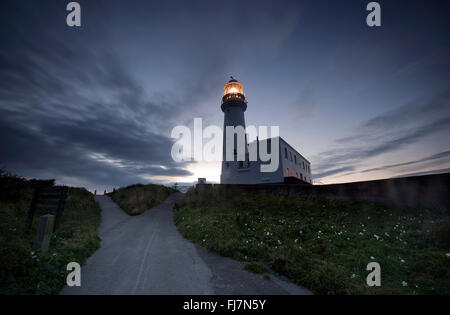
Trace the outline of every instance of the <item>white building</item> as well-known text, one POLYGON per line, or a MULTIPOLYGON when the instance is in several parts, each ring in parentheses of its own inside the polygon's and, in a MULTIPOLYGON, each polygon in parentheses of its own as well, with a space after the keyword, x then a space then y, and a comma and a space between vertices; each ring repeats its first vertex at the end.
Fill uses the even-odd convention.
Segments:
POLYGON ((268 149, 270 154, 271 142, 274 138, 258 140, 248 144, 245 136, 245 160, 239 161, 237 157, 237 137, 235 134, 234 149, 234 161, 226 161, 226 144, 225 131, 227 126, 242 126, 245 130, 245 118, 244 113, 247 108, 247 104, 243 89, 243 85, 233 78, 224 86, 224 93, 221 108, 224 113, 223 160, 222 164, 221 181, 222 184, 256 184, 279 183, 308 183, 312 184, 311 163, 283 139, 280 137, 277 138, 279 144, 278 147, 279 161, 278 168, 273 172, 261 172, 260 168, 261 162, 258 156, 257 162, 249 160, 249 152, 259 152, 259 145, 265 145, 268 149))

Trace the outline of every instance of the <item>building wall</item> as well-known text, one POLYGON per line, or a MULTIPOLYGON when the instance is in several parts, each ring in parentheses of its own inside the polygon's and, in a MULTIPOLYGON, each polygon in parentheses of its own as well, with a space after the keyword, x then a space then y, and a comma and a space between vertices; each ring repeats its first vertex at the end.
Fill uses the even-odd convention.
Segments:
MULTIPOLYGON (((284 177, 287 177, 287 167, 290 171, 290 176, 295 177, 297 173, 300 180, 301 177, 304 182, 312 183, 311 173, 309 171, 310 167, 310 163, 300 154, 289 145, 281 138, 279 138, 279 144, 277 148, 279 156, 279 164, 277 170, 273 172, 260 172, 261 161, 250 161, 250 167, 248 168, 239 169, 238 164, 239 162, 223 162, 222 165, 221 184, 259 184, 282 183, 284 182, 284 177), (285 158, 285 153, 284 148, 286 148, 288 153, 288 159, 285 158), (304 163, 305 168, 302 167, 304 163)), ((259 141, 259 145, 268 148, 270 154, 271 143, 267 143, 267 139, 259 141)), ((253 142, 248 145, 249 153, 255 150, 259 151, 257 148, 257 142, 253 142)), ((248 164, 244 161, 244 165, 248 164)))
POLYGON ((291 195, 299 194, 316 195, 320 195, 332 198, 353 201, 366 201, 377 202, 399 206, 405 206, 415 208, 423 208, 450 211, 450 173, 441 174, 387 179, 382 180, 326 185, 283 185, 279 184, 267 185, 214 185, 214 189, 223 190, 235 189, 248 192, 257 193, 271 193, 291 195))
POLYGON ((310 162, 294 149, 284 140, 280 137, 280 146, 281 152, 280 159, 283 171, 283 177, 297 177, 298 173, 298 178, 309 183, 312 183, 311 166, 310 162), (289 175, 286 173, 289 167, 289 175))
MULTIPOLYGON (((261 162, 258 158, 258 161, 250 161, 250 167, 246 168, 239 169, 238 162, 222 162, 221 184, 260 184, 279 183, 283 183, 284 179, 282 171, 281 163, 279 163, 276 171, 272 172, 265 172, 263 173, 260 171, 261 167, 261 162), (227 163, 229 163, 229 167, 227 167, 227 163)), ((252 148, 257 149, 257 142, 253 142, 248 145, 249 149, 248 152, 252 151, 252 148)), ((263 140, 259 143, 266 144, 268 140, 263 140)), ((280 155, 280 148, 278 145, 277 150, 280 155)), ((248 164, 244 161, 244 165, 248 164)))
MULTIPOLYGON (((221 179, 221 183, 226 184, 259 184, 259 167, 258 162, 250 162, 250 167, 240 168, 237 161, 233 162, 223 162, 222 168, 221 179), (229 163, 229 167, 227 167, 227 163, 229 163)), ((244 162, 245 166, 247 165, 247 162, 244 162)))
POLYGON ((278 168, 275 172, 265 173, 260 172, 261 161, 250 161, 250 167, 246 168, 240 169, 235 165, 235 167, 231 168, 231 164, 236 162, 230 162, 230 168, 226 168, 226 162, 224 163, 224 167, 222 168, 221 181, 222 184, 254 184, 277 183, 283 183, 283 176, 280 164, 278 168))

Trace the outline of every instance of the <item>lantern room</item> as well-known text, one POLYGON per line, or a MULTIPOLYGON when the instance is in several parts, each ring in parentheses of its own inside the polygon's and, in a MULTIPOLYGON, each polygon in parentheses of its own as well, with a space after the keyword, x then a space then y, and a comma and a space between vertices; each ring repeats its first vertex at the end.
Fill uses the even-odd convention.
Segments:
POLYGON ((224 94, 222 99, 223 101, 224 102, 230 99, 236 99, 245 100, 245 97, 243 89, 243 85, 236 80, 232 76, 231 79, 224 87, 224 94))

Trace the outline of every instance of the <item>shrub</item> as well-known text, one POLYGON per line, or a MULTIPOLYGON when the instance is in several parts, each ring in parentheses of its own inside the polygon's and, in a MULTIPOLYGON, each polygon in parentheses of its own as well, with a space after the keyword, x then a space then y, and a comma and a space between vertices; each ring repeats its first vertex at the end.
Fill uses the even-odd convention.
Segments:
POLYGON ((113 192, 108 194, 119 206, 123 210, 128 214, 133 216, 141 214, 147 210, 161 203, 170 195, 177 191, 172 188, 160 185, 149 184, 151 185, 135 184, 116 190, 113 192))

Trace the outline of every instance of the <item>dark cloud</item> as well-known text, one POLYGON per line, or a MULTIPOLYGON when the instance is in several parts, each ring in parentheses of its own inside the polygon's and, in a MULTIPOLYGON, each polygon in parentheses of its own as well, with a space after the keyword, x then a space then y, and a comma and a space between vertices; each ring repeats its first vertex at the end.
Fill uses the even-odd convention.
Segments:
MULTIPOLYGON (((322 152, 314 158, 315 170, 320 172, 315 176, 319 178, 349 171, 347 167, 351 166, 355 168, 367 159, 388 153, 397 151, 422 140, 432 135, 450 129, 450 90, 446 90, 424 102, 412 102, 366 121, 357 128, 352 136, 341 138, 335 141, 335 149, 322 152)), ((424 162, 442 157, 438 155, 420 160, 424 162)), ((399 163, 385 168, 394 168, 407 164, 399 163)), ((358 171, 349 174, 371 171, 369 170, 358 171)))
POLYGON ((400 167, 403 166, 407 166, 416 164, 440 159, 445 158, 450 156, 450 151, 447 151, 429 156, 425 158, 407 162, 394 164, 386 165, 379 167, 368 169, 362 170, 358 172, 363 173, 364 173, 376 171, 383 170, 400 167))
MULTIPOLYGON (((67 2, 50 0, 31 1, 5 0, 0 13, 0 164, 21 175, 39 177, 53 177, 62 182, 92 187, 119 185, 189 175, 188 164, 177 164, 172 161, 170 131, 176 125, 191 125, 193 117, 204 117, 204 124, 223 124, 220 108, 221 87, 230 74, 244 82, 249 101, 248 122, 278 124, 286 130, 294 130, 290 137, 298 140, 310 129, 323 125, 320 137, 310 136, 311 142, 326 141, 328 133, 338 138, 330 149, 317 155, 312 161, 318 177, 357 171, 365 159, 405 148, 448 128, 449 91, 426 98, 448 82, 448 44, 442 42, 448 22, 442 4, 429 10, 430 5, 414 1, 407 4, 383 5, 390 14, 385 16, 386 28, 369 31, 364 23, 366 11, 358 0, 341 3, 254 0, 224 3, 216 1, 127 1, 79 0, 82 7, 82 28, 69 28, 65 24, 67 2), (350 137, 342 138, 342 125, 332 124, 350 115, 355 123, 366 116, 367 107, 381 99, 396 103, 406 87, 410 90, 418 86, 425 92, 413 95, 424 97, 361 124, 350 137), (337 114, 335 101, 367 88, 378 91, 367 103, 363 100, 358 114, 349 106, 337 114), (391 86, 378 90, 377 80, 391 86), (398 81, 383 80, 390 75, 403 79, 398 81), (336 113, 335 117, 326 117, 327 113, 336 113)), ((348 102, 358 104, 357 97, 348 102)))
POLYGON ((2 134, 0 141, 0 164, 12 171, 25 176, 48 176, 67 183, 78 183, 91 187, 95 185, 117 185, 149 180, 157 181, 159 176, 174 177, 190 175, 187 163, 179 164, 173 161, 170 153, 173 140, 169 138, 171 129, 177 124, 189 125, 194 117, 210 118, 212 112, 220 115, 220 87, 229 75, 228 60, 235 57, 237 46, 247 61, 256 52, 265 58, 275 58, 299 20, 295 3, 280 5, 267 1, 258 1, 246 6, 228 6, 208 1, 187 5, 182 1, 169 3, 146 1, 79 1, 82 9, 82 28, 69 28, 65 24, 67 2, 44 0, 38 2, 22 1, 4 1, 0 14, 0 26, 3 31, 0 38, 0 127, 2 134), (215 106, 205 103, 212 98, 215 106), (261 10, 253 10, 256 3, 261 10))
POLYGON ((369 134, 374 138, 378 137, 388 131, 393 129, 398 130, 399 127, 403 128, 407 128, 412 125, 414 126, 419 122, 437 120, 441 118, 446 118, 450 117, 450 88, 443 91, 424 100, 422 99, 409 102, 404 105, 389 111, 381 115, 375 117, 361 124, 353 136, 346 137, 336 140, 337 143, 347 143, 350 141, 356 141, 362 138, 366 139, 369 134))
POLYGON ((17 22, 12 24, 7 39, 3 38, 0 52, 0 164, 9 170, 27 176, 52 177, 62 182, 93 187, 98 185, 111 187, 149 180, 156 176, 190 176, 184 165, 176 164, 172 159, 170 153, 173 140, 169 138, 168 123, 175 117, 174 113, 182 107, 179 102, 154 102, 145 94, 143 86, 133 77, 105 39, 95 38, 96 34, 81 34, 68 31, 63 34, 43 32, 48 23, 41 27, 35 14, 30 14, 30 8, 25 6, 15 6, 24 16, 36 21, 36 29, 27 36, 17 22))
POLYGON ((416 172, 405 174, 400 175, 395 177, 403 177, 418 176, 436 174, 448 173, 450 172, 450 168, 445 168, 447 169, 441 169, 429 171, 416 172))
POLYGON ((354 167, 348 166, 347 167, 343 167, 335 169, 333 169, 320 173, 314 173, 314 178, 317 179, 323 178, 332 175, 354 170, 354 167))

